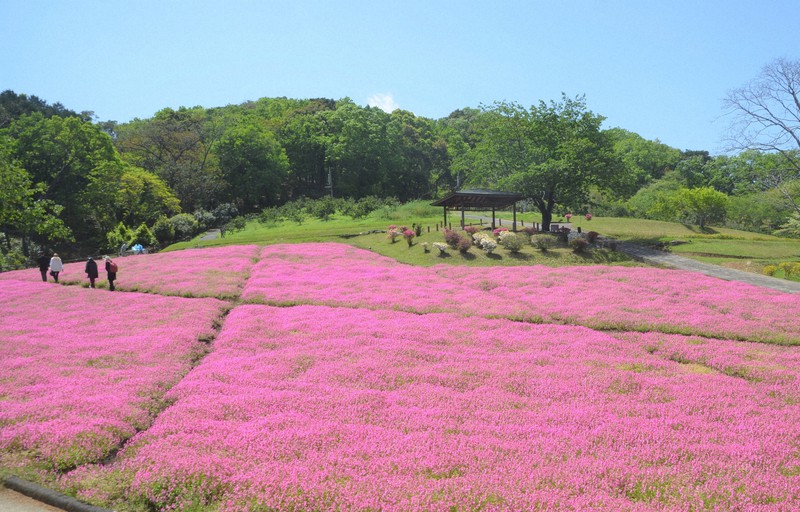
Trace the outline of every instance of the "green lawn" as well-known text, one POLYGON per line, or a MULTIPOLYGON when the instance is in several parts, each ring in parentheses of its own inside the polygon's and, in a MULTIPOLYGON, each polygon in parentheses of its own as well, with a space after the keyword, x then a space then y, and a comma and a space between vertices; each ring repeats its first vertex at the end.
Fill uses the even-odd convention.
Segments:
MULTIPOLYGON (((329 220, 307 219, 302 224, 283 222, 271 225, 250 222, 245 230, 215 240, 203 241, 197 239, 172 245, 165 250, 238 244, 267 245, 281 243, 326 242, 346 243, 373 251, 409 264, 427 266, 442 263, 476 266, 541 264, 554 266, 588 264, 634 264, 626 256, 606 250, 594 250, 585 255, 577 255, 564 246, 544 253, 527 246, 517 255, 500 248, 490 256, 475 247, 465 255, 453 250, 442 256, 430 244, 442 241, 442 211, 421 201, 404 205, 392 211, 383 210, 375 212, 365 219, 355 220, 348 217, 334 216, 329 220), (401 238, 392 244, 383 232, 374 233, 370 231, 385 231, 389 224, 412 226, 415 222, 423 227, 423 234, 415 239, 412 248, 401 238), (429 243, 430 252, 424 252, 422 242, 429 243)), ((668 244, 672 252, 703 261, 760 273, 766 265, 789 261, 800 261, 800 240, 783 238, 724 228, 712 227, 702 230, 696 226, 641 219, 596 217, 589 221, 577 215, 571 224, 574 229, 581 228, 583 232, 596 231, 607 237, 648 245, 668 244)), ((531 225, 541 220, 538 214, 528 212, 517 214, 518 227, 531 225)), ((510 212, 496 213, 497 223, 510 227, 512 216, 510 212)), ((448 224, 458 228, 462 216, 453 211, 448 218, 448 224)), ((491 213, 467 212, 466 223, 479 223, 474 217, 480 215, 490 217, 491 213)), ((564 219, 555 218, 554 223, 564 219)))

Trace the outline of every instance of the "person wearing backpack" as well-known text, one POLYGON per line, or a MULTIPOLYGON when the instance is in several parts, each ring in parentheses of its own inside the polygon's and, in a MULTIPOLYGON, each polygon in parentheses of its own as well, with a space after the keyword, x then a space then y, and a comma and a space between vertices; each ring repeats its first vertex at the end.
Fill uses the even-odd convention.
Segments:
POLYGON ((104 256, 105 263, 105 267, 109 284, 109 290, 114 292, 115 288, 114 282, 116 279, 116 275, 118 271, 118 267, 116 263, 112 261, 109 256, 104 256))

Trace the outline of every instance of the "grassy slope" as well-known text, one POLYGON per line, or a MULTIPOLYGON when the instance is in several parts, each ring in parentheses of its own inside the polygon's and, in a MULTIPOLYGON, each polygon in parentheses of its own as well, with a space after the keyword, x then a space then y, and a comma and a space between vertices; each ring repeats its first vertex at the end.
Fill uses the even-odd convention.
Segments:
MULTIPOLYGON (((526 247, 519 255, 512 255, 500 247, 494 255, 488 256, 475 248, 465 256, 453 251, 441 258, 435 249, 426 254, 419 244, 423 242, 433 243, 444 240, 436 225, 442 222, 441 210, 429 206, 423 201, 402 206, 394 211, 379 211, 365 219, 357 220, 337 216, 325 222, 314 219, 307 220, 301 225, 286 222, 271 226, 251 222, 245 231, 233 234, 217 240, 205 241, 194 240, 172 245, 166 250, 235 244, 261 244, 316 242, 341 242, 368 249, 406 263, 424 266, 440 263, 461 264, 473 266, 534 264, 559 265, 623 263, 629 260, 621 255, 605 251, 597 251, 585 256, 575 255, 565 247, 544 253, 526 247), (414 240, 415 245, 409 248, 403 239, 391 245, 383 233, 349 237, 341 236, 386 229, 388 224, 407 225, 419 222, 424 228, 422 236, 414 240)), ((670 248, 672 252, 707 262, 760 273, 765 265, 789 261, 800 261, 800 240, 716 227, 701 230, 696 226, 642 219, 597 217, 589 221, 577 216, 573 221, 573 228, 581 227, 584 232, 593 230, 609 237, 651 245, 675 241, 685 242, 670 248)), ((524 213, 517 216, 518 221, 527 226, 540 221, 538 214, 524 213)), ((510 226, 511 213, 497 213, 504 226, 510 226)), ((449 214, 448 222, 455 226, 461 222, 458 212, 449 214)), ((466 215, 480 215, 476 211, 466 215)), ((466 222, 478 222, 468 218, 466 222)))

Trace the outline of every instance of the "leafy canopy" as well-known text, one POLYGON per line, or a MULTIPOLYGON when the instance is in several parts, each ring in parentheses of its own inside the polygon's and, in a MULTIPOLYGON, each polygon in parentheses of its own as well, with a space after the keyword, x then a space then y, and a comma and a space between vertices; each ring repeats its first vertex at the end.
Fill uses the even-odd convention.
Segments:
POLYGON ((482 124, 481 137, 473 152, 473 163, 477 168, 473 179, 483 185, 521 192, 528 196, 542 213, 543 229, 548 229, 554 207, 558 205, 575 208, 587 203, 589 193, 593 187, 602 188, 612 187, 625 177, 624 169, 615 158, 612 138, 600 129, 604 118, 587 110, 584 97, 569 98, 562 94, 561 102, 540 103, 527 109, 516 103, 500 102, 484 110, 487 115, 481 117, 482 124))

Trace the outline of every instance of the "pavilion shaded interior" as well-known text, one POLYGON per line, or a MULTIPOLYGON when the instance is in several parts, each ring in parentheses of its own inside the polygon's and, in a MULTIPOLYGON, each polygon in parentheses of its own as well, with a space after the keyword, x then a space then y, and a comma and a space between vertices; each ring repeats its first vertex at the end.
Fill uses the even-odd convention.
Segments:
POLYGON ((495 228, 495 210, 503 210, 511 207, 513 211, 513 224, 512 229, 516 231, 516 203, 524 198, 522 194, 511 192, 497 191, 485 189, 472 189, 453 192, 438 201, 430 203, 434 206, 442 206, 444 213, 444 222, 447 226, 447 209, 461 211, 461 228, 465 226, 465 211, 492 211, 492 228, 495 228))

